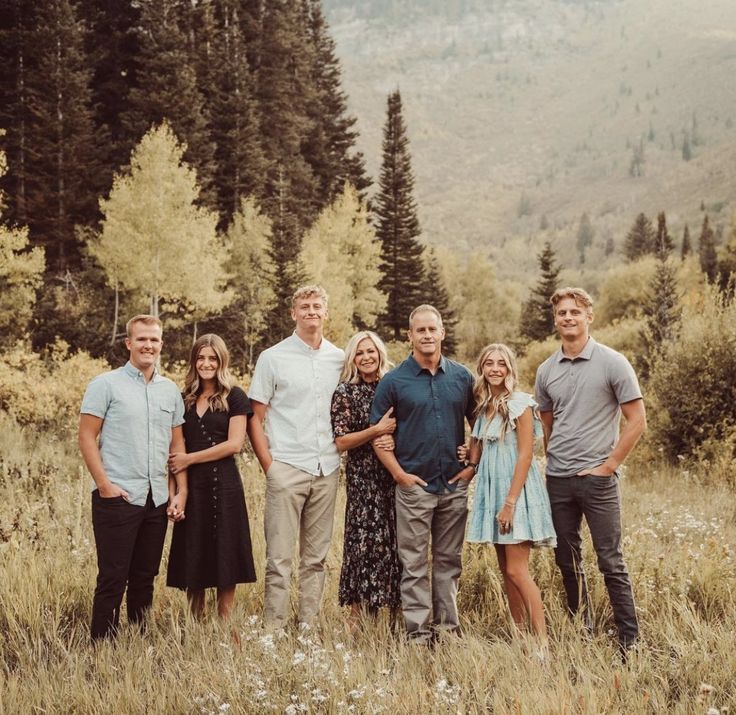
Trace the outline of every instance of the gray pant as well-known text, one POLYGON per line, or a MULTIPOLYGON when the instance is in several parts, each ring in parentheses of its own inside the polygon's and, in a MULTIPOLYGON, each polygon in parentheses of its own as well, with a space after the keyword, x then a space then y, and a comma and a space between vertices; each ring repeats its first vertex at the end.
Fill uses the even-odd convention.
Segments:
POLYGON ((324 565, 331 543, 339 469, 327 475, 315 476, 282 462, 274 461, 267 473, 264 525, 266 541, 266 559, 264 619, 272 627, 284 627, 288 619, 290 607, 290 580, 297 539, 299 540, 299 622, 311 623, 319 613, 324 585, 324 565))
POLYGON ((618 632, 619 643, 623 648, 631 647, 638 637, 638 625, 631 583, 622 553, 621 503, 618 477, 583 476, 547 477, 547 485, 558 544, 555 550, 556 562, 561 572, 570 613, 575 614, 583 607, 586 627, 592 630, 592 612, 582 560, 581 521, 585 517, 596 553, 599 570, 603 574, 618 632))
POLYGON ((417 485, 408 488, 396 487, 396 508, 398 552, 402 566, 401 587, 402 609, 409 638, 424 640, 430 636, 432 626, 455 631, 460 628, 456 600, 458 582, 462 567, 462 554, 467 514, 467 483, 461 482, 455 491, 432 495, 417 485), (431 534, 432 574, 430 590, 428 553, 431 534))

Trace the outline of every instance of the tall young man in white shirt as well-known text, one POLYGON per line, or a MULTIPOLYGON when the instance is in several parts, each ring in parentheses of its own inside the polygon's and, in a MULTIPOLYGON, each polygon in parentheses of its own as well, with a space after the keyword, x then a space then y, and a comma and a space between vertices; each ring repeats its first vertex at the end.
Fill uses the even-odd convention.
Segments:
POLYGON ((296 326, 293 334, 259 355, 249 392, 254 412, 248 428, 251 444, 267 478, 264 522, 266 542, 266 560, 264 619, 268 625, 279 628, 286 624, 289 614, 289 589, 295 542, 299 541, 299 622, 309 624, 318 616, 324 584, 324 564, 331 541, 340 459, 334 440, 330 416, 331 399, 338 382, 345 354, 322 336, 327 313, 328 296, 321 286, 300 287, 293 296, 291 314, 296 326))

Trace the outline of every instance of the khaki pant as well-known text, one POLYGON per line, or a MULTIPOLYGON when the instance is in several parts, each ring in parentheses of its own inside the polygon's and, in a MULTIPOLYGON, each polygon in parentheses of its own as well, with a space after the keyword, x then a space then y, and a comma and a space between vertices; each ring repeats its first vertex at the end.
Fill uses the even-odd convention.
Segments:
POLYGON ((396 510, 398 551, 402 566, 401 589, 402 609, 409 637, 422 640, 430 636, 432 626, 455 631, 460 627, 456 600, 458 582, 462 567, 462 552, 467 516, 467 483, 461 481, 455 491, 432 495, 417 485, 408 488, 396 487, 396 510), (430 592, 428 553, 431 534, 432 575, 430 592))
POLYGON ((299 622, 310 623, 318 615, 324 586, 324 564, 329 550, 333 527, 339 469, 325 476, 315 476, 282 462, 274 461, 266 473, 267 482, 264 521, 266 544, 266 562, 264 619, 269 625, 279 628, 287 624, 290 608, 290 584, 295 545, 299 540, 299 622))

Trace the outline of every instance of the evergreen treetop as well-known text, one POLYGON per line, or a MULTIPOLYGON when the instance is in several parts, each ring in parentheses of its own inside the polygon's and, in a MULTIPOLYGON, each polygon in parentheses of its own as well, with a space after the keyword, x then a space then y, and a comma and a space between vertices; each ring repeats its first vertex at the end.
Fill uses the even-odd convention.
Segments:
POLYGON ((520 334, 529 341, 541 341, 555 332, 553 312, 550 302, 551 297, 559 285, 558 277, 562 267, 557 263, 555 253, 550 242, 548 240, 537 257, 541 275, 523 308, 520 323, 520 334))
POLYGON ((649 253, 654 252, 656 234, 651 222, 646 215, 642 212, 636 218, 626 237, 624 245, 624 254, 629 261, 633 261, 649 253))

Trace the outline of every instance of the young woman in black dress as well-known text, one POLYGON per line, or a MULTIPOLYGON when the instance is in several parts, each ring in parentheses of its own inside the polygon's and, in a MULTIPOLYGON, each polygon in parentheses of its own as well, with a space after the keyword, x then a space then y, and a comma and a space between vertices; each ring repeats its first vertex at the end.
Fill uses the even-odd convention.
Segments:
POLYGON ((186 468, 188 473, 188 495, 186 519, 174 525, 167 577, 167 585, 186 590, 192 614, 200 618, 204 612, 206 588, 217 587, 218 615, 223 619, 229 616, 233 607, 236 584, 256 581, 252 553, 248 517, 242 484, 235 460, 244 445, 247 419, 252 413, 249 401, 244 391, 235 385, 229 370, 229 353, 222 339, 215 334, 205 334, 193 344, 183 395, 186 409, 184 431, 187 452, 170 454, 169 467, 172 473, 186 468))
POLYGON ((343 371, 332 400, 331 416, 336 445, 340 451, 348 451, 346 468, 347 488, 343 557, 339 588, 339 605, 351 605, 349 624, 351 630, 357 625, 362 611, 375 612, 379 607, 397 608, 400 604, 399 584, 401 569, 397 553, 394 496, 395 486, 392 478, 375 457, 371 443, 374 438, 392 434, 396 425, 395 419, 388 413, 375 425, 369 425, 370 411, 377 383, 390 367, 383 342, 372 331, 361 331, 352 337, 346 347, 343 371))

